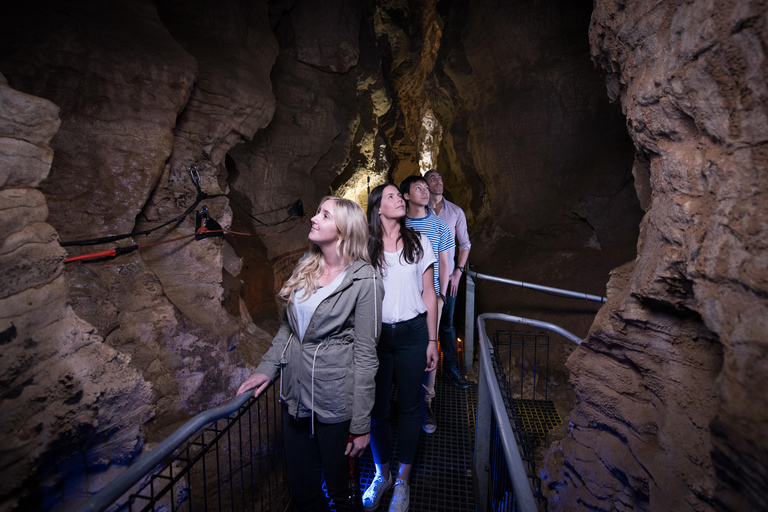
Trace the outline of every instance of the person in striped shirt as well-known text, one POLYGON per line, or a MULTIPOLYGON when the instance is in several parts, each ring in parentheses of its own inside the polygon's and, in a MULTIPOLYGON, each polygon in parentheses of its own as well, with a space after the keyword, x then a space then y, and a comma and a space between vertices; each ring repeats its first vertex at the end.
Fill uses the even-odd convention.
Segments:
MULTIPOLYGON (((428 210, 429 198, 430 198, 426 180, 420 176, 409 176, 400 185, 400 190, 407 203, 406 226, 424 234, 431 242, 435 255, 438 260, 435 264, 435 291, 438 297, 438 326, 440 322, 440 317, 445 301, 445 290, 447 290, 450 264, 449 251, 455 247, 454 239, 447 224, 428 210)), ((422 401, 421 405, 422 427, 426 433, 434 433, 437 427, 434 414, 431 407, 435 394, 434 388, 436 375, 436 369, 425 372, 422 388, 422 401)))

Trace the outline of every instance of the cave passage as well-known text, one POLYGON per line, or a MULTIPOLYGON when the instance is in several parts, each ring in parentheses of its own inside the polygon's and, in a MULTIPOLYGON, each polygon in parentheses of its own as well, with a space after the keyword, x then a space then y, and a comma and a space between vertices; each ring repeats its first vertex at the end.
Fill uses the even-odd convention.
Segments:
MULTIPOLYGON (((479 273, 606 297, 605 303, 569 299, 487 281, 475 283, 475 313, 499 312, 561 326, 582 342, 552 336, 546 378, 514 381, 525 389, 544 387, 563 423, 553 428, 537 475, 551 511, 624 509, 640 512, 679 510, 702 512, 768 510, 767 400, 753 390, 768 389, 768 70, 767 2, 744 0, 375 0, 223 0, 215 2, 172 0, 0 1, 0 427, 0 510, 71 510, 192 416, 228 401, 273 341, 283 314, 274 297, 308 247, 305 218, 328 193, 350 198, 365 207, 370 189, 438 168, 444 180, 445 197, 465 211, 472 246, 468 265, 479 273)), ((455 324, 461 330, 463 305, 466 280, 461 281, 455 324)), ((448 497, 456 482, 433 484, 448 497)), ((476 360, 464 370, 477 382, 476 360)), ((463 418, 465 408, 437 412, 463 418)), ((514 364, 538 364, 528 353, 514 364)))

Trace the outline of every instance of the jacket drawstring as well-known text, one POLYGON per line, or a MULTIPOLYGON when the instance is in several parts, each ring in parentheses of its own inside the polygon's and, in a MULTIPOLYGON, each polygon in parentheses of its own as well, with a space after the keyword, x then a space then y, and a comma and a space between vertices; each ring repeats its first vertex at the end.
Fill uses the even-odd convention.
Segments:
POLYGON ((310 417, 311 427, 310 438, 314 438, 314 378, 315 362, 317 353, 322 344, 319 344, 314 353, 313 358, 311 378, 311 413, 310 417))
POLYGON ((284 355, 289 346, 293 336, 293 333, 291 333, 287 342, 281 354, 280 361, 280 380, 279 399, 282 404, 283 400, 283 369, 285 365, 282 361, 284 360, 284 355))
POLYGON ((376 277, 376 273, 375 268, 373 272, 374 288, 374 317, 375 315, 374 322, 374 340, 376 340, 378 333, 378 321, 377 292, 376 277))

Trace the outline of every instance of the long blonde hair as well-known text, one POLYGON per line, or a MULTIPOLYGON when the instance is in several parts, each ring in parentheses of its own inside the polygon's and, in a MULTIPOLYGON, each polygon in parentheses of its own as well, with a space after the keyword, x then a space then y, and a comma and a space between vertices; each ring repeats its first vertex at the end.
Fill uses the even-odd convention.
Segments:
MULTIPOLYGON (((368 226, 365 214, 362 209, 357 203, 343 198, 332 196, 326 196, 321 201, 317 210, 318 214, 326 201, 333 200, 335 204, 333 216, 339 235, 336 245, 336 252, 345 267, 354 260, 361 260, 370 263, 367 245, 368 239, 368 226)), ((320 248, 314 243, 310 241, 309 246, 309 255, 298 263, 288 280, 284 284, 277 297, 284 304, 289 304, 294 298, 294 293, 303 286, 304 292, 300 298, 310 297, 318 289, 318 281, 326 269, 326 263, 320 248)))

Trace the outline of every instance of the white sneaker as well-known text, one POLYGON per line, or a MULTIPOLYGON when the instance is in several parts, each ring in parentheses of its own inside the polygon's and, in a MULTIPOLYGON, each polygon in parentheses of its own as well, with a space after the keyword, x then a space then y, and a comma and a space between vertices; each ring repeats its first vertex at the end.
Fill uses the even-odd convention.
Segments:
POLYGON ((391 477, 386 481, 382 475, 376 475, 370 485, 363 494, 363 507, 366 512, 372 512, 376 510, 380 503, 381 497, 393 484, 393 480, 391 477))
POLYGON ((407 512, 409 508, 410 488, 409 484, 398 478, 395 483, 393 496, 390 505, 389 512, 407 512))

